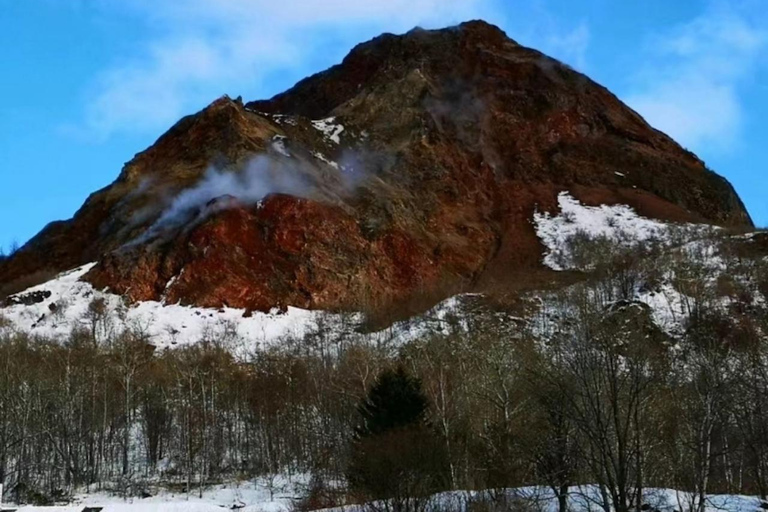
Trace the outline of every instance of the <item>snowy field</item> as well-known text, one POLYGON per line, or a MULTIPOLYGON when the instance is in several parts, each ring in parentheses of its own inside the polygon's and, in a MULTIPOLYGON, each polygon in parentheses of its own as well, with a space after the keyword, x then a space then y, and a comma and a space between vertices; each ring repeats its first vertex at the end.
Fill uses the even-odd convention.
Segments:
POLYGON ((308 478, 304 475, 293 478, 277 477, 271 481, 260 479, 256 481, 237 482, 218 485, 204 490, 201 497, 195 490, 189 495, 162 491, 151 497, 143 499, 136 498, 125 500, 106 494, 80 494, 74 498, 79 505, 94 506, 105 506, 104 512, 152 512, 159 511, 200 512, 228 510, 239 510, 247 512, 286 512, 292 510, 293 504, 303 493, 302 489, 306 487, 308 478))
MULTIPOLYGON (((18 508, 18 512, 81 512, 84 507, 103 507, 103 512, 158 512, 162 511, 177 512, 219 512, 223 510, 237 510, 247 512, 286 512, 293 509, 293 505, 303 493, 308 483, 308 475, 298 475, 293 477, 277 476, 272 479, 259 479, 255 481, 231 482, 207 488, 200 496, 195 488, 191 494, 177 493, 167 490, 158 490, 153 496, 146 498, 122 498, 106 492, 80 492, 74 495, 71 503, 52 507, 41 507, 25 506, 18 508)), ((8 504, 2 509, 15 508, 8 504)))
MULTIPOLYGON (((528 487, 498 491, 465 492, 459 491, 442 493, 432 497, 425 506, 425 512, 466 512, 472 510, 502 510, 534 512, 558 512, 558 503, 552 491, 543 487, 528 487), (489 508, 492 504, 499 508, 489 508)), ((645 503, 653 510, 660 512, 669 512, 695 510, 695 505, 690 494, 669 489, 647 489, 644 496, 645 503)), ((757 512, 761 510, 761 502, 757 497, 732 495, 713 495, 708 498, 703 512, 757 512)), ((568 504, 570 512, 599 512, 603 510, 600 502, 598 488, 594 486, 585 486, 571 489, 568 499, 568 504)), ((362 512, 367 509, 362 506, 348 506, 332 509, 335 512, 362 512)))
MULTIPOLYGON (((246 512, 288 512, 294 509, 300 498, 299 486, 286 480, 278 480, 273 483, 271 496, 265 481, 259 484, 250 483, 223 485, 205 491, 201 499, 196 493, 188 497, 167 492, 149 498, 124 500, 104 494, 80 494, 71 505, 52 507, 20 507, 18 512, 81 512, 84 507, 103 507, 103 512, 219 512, 223 510, 238 510, 246 512)), ((426 500, 424 512, 465 512, 481 504, 497 504, 504 510, 524 510, 534 512, 557 512, 557 501, 552 491, 544 487, 527 487, 495 491, 454 491, 438 494, 426 500)), ((691 494, 668 489, 646 489, 643 502, 660 512, 686 511, 696 507, 691 494)), ((761 502, 757 497, 734 495, 713 495, 707 499, 704 512, 757 512, 761 510, 761 502)), ((572 512, 591 512, 602 510, 597 486, 572 487, 568 498, 569 508, 572 512)), ((363 512, 367 508, 359 505, 350 505, 327 510, 331 512, 363 512)))

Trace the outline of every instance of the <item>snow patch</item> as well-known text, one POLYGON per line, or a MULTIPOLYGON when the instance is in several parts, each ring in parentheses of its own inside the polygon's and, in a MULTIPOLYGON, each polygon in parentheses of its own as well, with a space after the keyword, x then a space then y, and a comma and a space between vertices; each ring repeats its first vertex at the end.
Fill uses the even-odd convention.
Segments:
POLYGON ((579 235, 585 235, 592 239, 603 237, 615 241, 628 241, 632 243, 638 243, 662 236, 668 228, 666 224, 640 216, 631 207, 624 205, 590 207, 582 204, 567 192, 561 192, 558 197, 560 213, 556 215, 536 212, 534 218, 536 233, 547 249, 544 259, 544 264, 553 269, 559 271, 576 269, 569 242, 579 235))
POLYGON ((682 335, 684 331, 684 327, 690 315, 689 307, 688 306, 690 299, 673 287, 670 283, 667 282, 662 284, 658 290, 652 291, 644 291, 638 294, 637 299, 649 306, 651 310, 651 316, 656 326, 660 328, 665 333, 674 337, 678 337, 682 335))
POLYGON ((313 150, 312 154, 315 158, 333 167, 339 171, 340 167, 338 163, 329 159, 321 153, 313 150))
POLYGON ((343 125, 335 123, 336 117, 329 117, 329 118, 318 120, 314 120, 311 122, 314 128, 320 131, 324 134, 325 138, 330 140, 336 144, 340 144, 340 135, 345 129, 343 125))
POLYGON ((296 126, 298 124, 295 116, 284 114, 273 114, 260 111, 248 107, 244 107, 246 111, 260 116, 266 118, 270 119, 280 124, 287 124, 292 126, 296 126))
POLYGON ((321 312, 311 311, 290 307, 284 312, 274 310, 268 313, 254 312, 250 317, 244 318, 245 310, 230 308, 215 309, 191 307, 154 301, 139 302, 129 307, 119 295, 94 289, 89 283, 79 280, 96 265, 91 263, 62 274, 53 280, 20 293, 16 297, 23 296, 36 291, 49 291, 51 296, 39 303, 30 305, 19 304, 0 309, 0 313, 16 329, 28 332, 34 335, 51 338, 65 337, 77 328, 95 329, 105 338, 126 328, 137 327, 150 336, 151 341, 160 348, 181 344, 192 343, 228 332, 234 333, 251 344, 264 345, 289 337, 299 338, 315 327, 321 312), (103 301, 104 310, 111 312, 106 318, 97 318, 89 311, 94 301, 103 301))
MULTIPOLYGON (((13 296, 20 297, 36 292, 50 292, 50 296, 32 305, 17 304, 0 309, 0 314, 9 326, 0 328, 18 330, 49 339, 64 339, 75 329, 86 329, 96 335, 98 340, 105 340, 127 329, 137 329, 149 337, 149 341, 160 349, 184 345, 215 338, 243 342, 250 348, 266 348, 294 340, 298 340, 324 329, 326 335, 396 346, 433 332, 445 332, 456 324, 453 319, 461 316, 464 295, 445 300, 424 314, 398 323, 379 331, 368 333, 359 332, 365 316, 359 313, 342 314, 307 310, 289 306, 284 312, 275 308, 267 313, 255 311, 247 315, 244 309, 227 308, 215 309, 168 304, 163 301, 144 301, 129 305, 122 297, 105 290, 95 290, 91 284, 81 280, 97 263, 91 263, 61 274, 49 282, 31 288, 13 296)), ((172 285, 177 277, 170 280, 166 289, 172 285)))

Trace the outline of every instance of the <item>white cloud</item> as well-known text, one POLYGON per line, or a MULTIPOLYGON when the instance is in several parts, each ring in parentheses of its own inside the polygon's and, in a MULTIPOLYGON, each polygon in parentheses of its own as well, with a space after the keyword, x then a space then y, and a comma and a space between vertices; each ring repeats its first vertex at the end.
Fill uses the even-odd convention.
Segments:
POLYGON ((440 22, 446 18, 463 17, 477 11, 481 3, 475 0, 407 0, 371 1, 365 2, 350 0, 292 0, 288 2, 279 2, 260 0, 185 0, 163 3, 158 7, 155 1, 138 0, 138 5, 145 4, 158 17, 183 18, 197 22, 258 22, 262 20, 293 27, 326 23, 335 24, 342 22, 370 22, 394 24, 401 26, 412 26, 414 22, 440 22))
POLYGON ((116 132, 156 132, 168 127, 174 121, 226 92, 245 95, 255 89, 268 73, 285 68, 300 69, 323 48, 332 42, 351 45, 360 41, 345 41, 345 31, 360 31, 371 34, 383 31, 405 31, 417 25, 429 27, 445 25, 472 18, 490 16, 492 0, 293 0, 289 2, 265 0, 128 0, 127 4, 113 0, 106 9, 126 9, 148 25, 156 36, 146 44, 137 47, 137 55, 106 70, 92 83, 83 123, 77 130, 89 136, 107 137, 116 132))
POLYGON ((590 41, 590 32, 589 28, 585 22, 582 22, 573 29, 564 31, 564 33, 554 32, 544 39, 541 48, 549 53, 553 56, 582 71, 585 71, 587 64, 586 56, 590 41))
MULTIPOLYGON (((638 84, 626 99, 627 103, 634 108, 655 127, 667 133, 683 145, 696 150, 731 151, 739 142, 745 116, 741 98, 742 89, 765 63, 762 56, 768 44, 768 27, 762 14, 752 12, 752 8, 737 8, 720 2, 711 6, 704 14, 664 35, 653 39, 649 56, 653 65, 648 64, 637 78, 638 84)), ((741 7, 757 5, 744 3, 741 7)))

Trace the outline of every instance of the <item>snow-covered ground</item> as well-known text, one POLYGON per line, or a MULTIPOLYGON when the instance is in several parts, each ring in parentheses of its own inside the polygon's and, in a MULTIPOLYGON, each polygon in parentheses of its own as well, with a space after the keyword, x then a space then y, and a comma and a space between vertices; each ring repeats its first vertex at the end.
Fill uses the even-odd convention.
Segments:
POLYGON ((103 507, 103 512, 220 512, 224 510, 238 510, 246 512, 287 512, 292 510, 294 503, 303 495, 307 482, 305 474, 294 478, 278 477, 270 481, 263 479, 253 481, 225 483, 205 489, 201 497, 195 489, 191 494, 177 493, 167 490, 161 490, 151 497, 143 498, 134 497, 124 499, 108 492, 76 493, 70 504, 51 507, 38 507, 26 506, 18 508, 18 512, 81 512, 84 507, 103 507))
POLYGON ((556 215, 536 212, 533 217, 537 235, 547 249, 544 259, 544 264, 555 270, 565 270, 574 269, 576 265, 570 252, 570 241, 575 237, 582 234, 592 239, 601 237, 612 241, 636 244, 655 238, 663 237, 670 228, 667 224, 640 216, 629 206, 622 205, 589 207, 582 204, 567 192, 561 192, 558 197, 560 212, 556 215))
MULTIPOLYGON (((230 509, 223 507, 205 503, 171 502, 165 503, 105 503, 99 504, 97 508, 101 508, 102 512, 219 512, 230 509)), ((83 512, 84 508, 81 506, 57 506, 47 507, 25 506, 17 509, 17 512, 83 512)), ((248 508, 239 510, 264 511, 266 512, 277 511, 283 512, 284 508, 248 508)))
POLYGON ((292 478, 277 476, 272 480, 262 479, 251 481, 225 483, 208 488, 203 491, 202 498, 194 487, 190 494, 176 493, 166 490, 161 490, 149 498, 133 498, 123 499, 108 493, 79 493, 74 496, 73 504, 92 506, 104 506, 104 512, 152 512, 159 511, 200 512, 228 510, 235 509, 248 512, 286 512, 292 510, 292 505, 306 493, 302 490, 307 486, 309 476, 299 475, 292 478))
MULTIPOLYGON (((529 510, 539 512, 558 512, 558 502, 550 488, 542 487, 526 487, 522 488, 491 491, 456 491, 441 493, 431 497, 423 509, 427 512, 467 512, 473 510, 529 510), (495 503, 498 507, 491 508, 495 503)), ((646 489, 644 493, 644 502, 657 512, 670 512, 691 509, 692 496, 688 493, 667 489, 646 489)), ((761 510, 761 502, 757 497, 734 495, 712 495, 706 501, 704 512, 757 512, 761 510)), ((594 512, 602 509, 599 490, 597 486, 589 485, 571 488, 568 499, 569 511, 574 512, 594 512)), ((327 509, 326 512, 365 512, 366 507, 358 505, 327 509)))
POLYGON ((346 128, 342 125, 335 122, 337 118, 333 117, 319 120, 313 120, 312 124, 314 128, 322 132, 326 138, 336 144, 340 144, 340 135, 346 128))
MULTIPOLYGON (((163 491, 149 498, 131 498, 125 499, 105 493, 77 494, 70 505, 53 507, 20 507, 18 512, 81 512, 83 506, 103 507, 103 512, 219 512, 223 510, 238 510, 246 512, 289 512, 304 495, 307 479, 301 476, 295 479, 276 478, 271 484, 265 481, 222 484, 205 490, 201 498, 195 493, 188 495, 163 491)), ((453 491, 437 494, 428 499, 425 511, 434 512, 467 512, 480 503, 490 503, 503 504, 509 510, 534 510, 542 512, 557 512, 557 499, 549 487, 525 487, 513 489, 489 491, 453 491)), ((659 512, 669 512, 692 509, 693 498, 692 494, 669 489, 648 488, 644 493, 644 502, 659 512)), ((757 497, 738 495, 712 495, 707 498, 704 512, 757 512, 761 510, 761 502, 757 497)), ((568 498, 569 508, 572 512, 590 512, 601 509, 599 488, 592 485, 571 487, 568 498)), ((325 510, 328 512, 362 512, 367 509, 359 504, 325 510)))
POLYGON ((288 307, 286 311, 273 310, 267 313, 255 312, 246 318, 244 309, 225 308, 219 309, 191 307, 157 301, 148 301, 127 305, 120 296, 104 291, 100 291, 81 279, 96 263, 92 263, 61 274, 52 280, 19 293, 14 297, 21 297, 36 293, 51 293, 43 301, 29 305, 19 304, 0 309, 0 316, 10 328, 49 338, 63 338, 78 328, 94 331, 105 340, 127 328, 140 329, 159 349, 197 342, 207 339, 229 339, 243 342, 250 348, 262 348, 292 340, 300 340, 322 328, 329 335, 344 335, 351 339, 357 337, 375 343, 404 343, 430 332, 442 332, 448 328, 448 319, 456 315, 461 308, 464 296, 450 298, 423 315, 411 320, 400 322, 379 332, 360 334, 359 328, 364 316, 360 314, 339 314, 288 307), (102 300, 107 314, 104 319, 90 313, 91 304, 102 300))

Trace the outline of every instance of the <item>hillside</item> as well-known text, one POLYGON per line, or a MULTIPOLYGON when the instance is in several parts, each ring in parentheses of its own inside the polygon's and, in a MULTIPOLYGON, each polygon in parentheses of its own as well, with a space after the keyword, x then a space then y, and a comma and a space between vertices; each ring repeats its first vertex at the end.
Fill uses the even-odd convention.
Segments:
POLYGON ((751 226, 750 218, 730 185, 693 155, 656 130, 604 88, 583 75, 534 50, 520 46, 495 27, 482 22, 471 22, 435 32, 416 29, 402 36, 386 34, 355 47, 341 64, 304 80, 271 100, 244 103, 224 97, 176 124, 151 147, 128 162, 113 185, 93 194, 70 221, 52 223, 0 268, 0 283, 25 282, 95 262, 84 279, 135 301, 151 300, 217 308, 222 306, 260 311, 291 306, 313 309, 350 310, 396 307, 417 312, 459 292, 530 289, 554 278, 541 263, 543 249, 531 226, 534 211, 557 212, 557 195, 565 189, 584 204, 628 204, 642 216, 669 221, 692 221, 731 226, 751 226))

